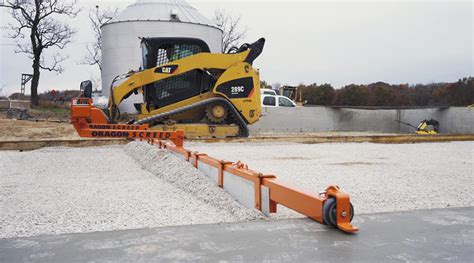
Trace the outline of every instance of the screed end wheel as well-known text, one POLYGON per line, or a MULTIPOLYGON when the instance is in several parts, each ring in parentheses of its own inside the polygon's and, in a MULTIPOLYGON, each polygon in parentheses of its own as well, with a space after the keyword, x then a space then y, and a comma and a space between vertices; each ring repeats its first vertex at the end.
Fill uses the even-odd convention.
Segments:
MULTIPOLYGON (((323 208, 323 222, 327 225, 334 227, 337 227, 337 217, 336 213, 337 213, 336 203, 337 203, 335 198, 329 198, 329 199, 325 201, 323 208)), ((354 209, 352 203, 350 203, 350 221, 352 221, 354 216, 354 209)))

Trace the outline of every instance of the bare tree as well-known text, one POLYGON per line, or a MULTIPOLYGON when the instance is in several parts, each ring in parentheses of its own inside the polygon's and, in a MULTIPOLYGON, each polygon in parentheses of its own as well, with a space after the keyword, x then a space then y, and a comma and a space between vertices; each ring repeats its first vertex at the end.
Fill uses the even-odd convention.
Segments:
POLYGON ((114 16, 118 13, 118 8, 112 10, 108 8, 105 10, 100 10, 97 4, 94 9, 89 10, 89 18, 94 35, 94 42, 86 46, 87 50, 87 53, 82 61, 83 64, 89 65, 94 66, 92 65, 97 65, 100 71, 102 71, 102 58, 101 54, 102 44, 102 35, 101 28, 105 23, 109 22, 112 18, 114 16))
POLYGON ((240 40, 245 37, 245 35, 247 32, 247 28, 240 29, 241 16, 234 16, 230 14, 223 10, 215 10, 215 21, 218 27, 223 31, 222 38, 222 52, 226 53, 234 46, 238 45, 240 40))
POLYGON ((59 19, 62 15, 72 18, 76 16, 80 10, 74 7, 76 1, 68 2, 57 0, 6 0, 1 3, 0 6, 11 9, 12 18, 16 21, 16 25, 11 24, 9 25, 12 32, 9 37, 17 40, 18 53, 25 53, 32 61, 33 75, 31 83, 31 102, 33 106, 39 106, 38 88, 40 76, 40 69, 57 72, 62 72, 63 69, 60 64, 67 58, 56 52, 52 57, 52 61, 47 62, 44 57, 44 51, 50 48, 63 50, 77 31, 59 19), (25 30, 29 35, 29 43, 20 43, 19 40, 25 39, 25 30))

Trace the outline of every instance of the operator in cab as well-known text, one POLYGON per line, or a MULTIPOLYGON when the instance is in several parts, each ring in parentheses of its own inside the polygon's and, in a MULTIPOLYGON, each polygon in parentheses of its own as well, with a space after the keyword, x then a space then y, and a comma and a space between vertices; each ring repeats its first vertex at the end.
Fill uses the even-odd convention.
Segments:
POLYGON ((167 57, 169 61, 170 62, 183 58, 193 55, 192 51, 191 51, 183 46, 177 45, 172 45, 174 46, 169 46, 166 50, 167 57))

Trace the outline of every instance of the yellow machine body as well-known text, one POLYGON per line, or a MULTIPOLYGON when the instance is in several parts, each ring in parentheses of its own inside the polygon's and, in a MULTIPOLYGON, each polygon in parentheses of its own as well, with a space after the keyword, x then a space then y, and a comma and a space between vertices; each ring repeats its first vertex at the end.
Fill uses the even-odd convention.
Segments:
MULTIPOLYGON (((260 53, 263 47, 264 40, 261 39, 240 52, 229 54, 199 53, 152 68, 138 72, 130 72, 122 83, 112 88, 109 100, 109 110, 112 121, 117 117, 117 109, 121 102, 133 93, 142 93, 145 101, 140 105, 136 121, 141 122, 154 118, 155 120, 148 122, 151 129, 166 130, 173 127, 185 130, 188 137, 216 137, 245 136, 249 134, 242 133, 243 125, 251 124, 259 121, 261 110, 260 87, 259 71, 250 65, 260 53), (165 83, 166 80, 166 85, 176 85, 176 89, 169 89, 165 92, 184 91, 180 86, 193 86, 189 83, 198 83, 194 86, 210 81, 210 85, 201 87, 201 92, 172 103, 163 99, 165 106, 158 106, 151 100, 147 100, 146 92, 160 92, 160 85, 165 83), (168 113, 177 111, 177 113, 156 121, 154 116, 164 116, 168 113), (206 105, 205 101, 218 101, 206 105), (234 124, 235 120, 240 120, 239 126, 234 124), (178 110, 186 107, 189 108, 182 112, 178 110), (196 76, 203 79, 201 81, 191 76, 196 76), (221 100, 210 100, 217 97, 221 100), (232 114, 241 116, 231 116, 232 114)), ((173 96, 159 93, 162 96, 173 96)))

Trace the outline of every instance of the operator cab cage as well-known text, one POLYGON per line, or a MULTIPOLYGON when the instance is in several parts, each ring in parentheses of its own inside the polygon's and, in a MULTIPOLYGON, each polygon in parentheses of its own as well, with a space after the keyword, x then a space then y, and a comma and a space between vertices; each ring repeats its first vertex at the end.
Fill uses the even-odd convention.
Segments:
POLYGON ((203 40, 194 38, 171 38, 166 37, 162 38, 141 38, 142 60, 141 69, 144 70, 165 64, 178 59, 204 52, 209 53, 210 51, 209 47, 203 40))

